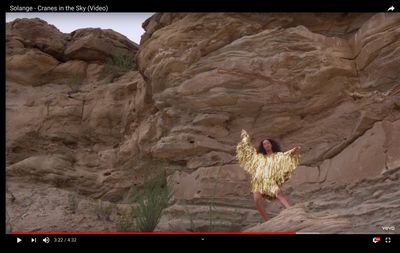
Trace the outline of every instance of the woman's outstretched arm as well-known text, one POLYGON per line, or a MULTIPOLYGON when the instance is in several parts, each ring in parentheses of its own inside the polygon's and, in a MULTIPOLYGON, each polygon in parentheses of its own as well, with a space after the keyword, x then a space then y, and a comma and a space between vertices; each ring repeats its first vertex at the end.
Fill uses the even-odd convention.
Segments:
POLYGON ((290 178, 294 170, 296 169, 300 162, 300 147, 296 147, 284 152, 279 152, 275 153, 271 157, 269 162, 273 164, 273 166, 271 166, 271 173, 272 177, 277 184, 279 186, 280 186, 286 181, 290 178))
POLYGON ((255 171, 258 165, 257 160, 257 154, 256 150, 253 146, 250 141, 250 137, 247 132, 243 129, 242 128, 241 135, 241 140, 239 143, 236 148, 236 156, 238 160, 241 167, 245 170, 251 174, 253 174, 255 171))
POLYGON ((301 147, 299 146, 297 146, 293 148, 283 153, 286 153, 284 154, 296 155, 300 154, 301 147))

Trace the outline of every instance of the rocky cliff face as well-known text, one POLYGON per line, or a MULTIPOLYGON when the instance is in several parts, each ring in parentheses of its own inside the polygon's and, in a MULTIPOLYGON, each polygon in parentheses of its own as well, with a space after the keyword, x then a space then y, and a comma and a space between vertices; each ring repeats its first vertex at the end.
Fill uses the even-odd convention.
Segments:
MULTIPOLYGON (((174 194, 157 228, 162 231, 179 231, 191 229, 207 230, 210 222, 210 201, 213 201, 214 229, 226 231, 257 230, 344 232, 382 232, 381 226, 397 224, 400 220, 398 212, 400 191, 395 187, 399 183, 400 157, 400 75, 398 69, 400 62, 400 14, 286 14, 158 13, 142 24, 146 31, 139 47, 115 32, 96 29, 82 29, 69 34, 62 34, 54 27, 40 20, 17 20, 7 25, 6 91, 7 181, 11 193, 35 192, 37 185, 55 187, 60 191, 79 192, 80 196, 123 204, 140 193, 144 176, 165 169, 174 194), (235 159, 235 149, 242 127, 249 132, 255 145, 265 137, 276 138, 285 151, 299 144, 303 149, 301 165, 283 188, 290 202, 299 204, 279 214, 281 207, 275 202, 266 203, 267 213, 276 219, 253 228, 261 219, 254 206, 247 176, 235 159), (136 65, 123 74, 110 71, 109 60, 122 54, 136 55, 136 65), (296 217, 309 223, 290 223, 296 217), (25 191, 17 186, 25 183, 25 191)), ((61 224, 50 227, 41 226, 20 220, 16 225, 19 230, 30 230, 35 226, 42 230, 71 230, 61 224)), ((94 225, 90 229, 113 230, 112 225, 94 225)), ((14 213, 19 213, 18 205, 9 203, 14 213)), ((88 230, 78 225, 72 229, 88 230)))

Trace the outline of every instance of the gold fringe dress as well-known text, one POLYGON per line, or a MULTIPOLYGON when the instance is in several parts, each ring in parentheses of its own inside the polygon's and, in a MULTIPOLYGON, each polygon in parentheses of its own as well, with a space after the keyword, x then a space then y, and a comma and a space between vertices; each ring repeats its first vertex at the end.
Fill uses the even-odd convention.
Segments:
POLYGON ((265 198, 272 200, 276 198, 276 192, 282 184, 290 178, 292 173, 298 165, 300 160, 300 154, 291 154, 291 150, 284 152, 278 152, 267 155, 261 153, 257 153, 256 149, 252 145, 250 141, 250 136, 247 134, 243 134, 241 142, 237 145, 236 150, 237 154, 236 155, 240 165, 244 170, 250 174, 251 180, 251 192, 260 192, 263 196, 265 198))

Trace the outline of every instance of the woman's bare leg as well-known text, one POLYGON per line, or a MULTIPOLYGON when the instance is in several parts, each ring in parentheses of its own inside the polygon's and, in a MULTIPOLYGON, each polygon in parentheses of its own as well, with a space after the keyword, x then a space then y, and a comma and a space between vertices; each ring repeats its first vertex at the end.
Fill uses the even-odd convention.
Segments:
POLYGON ((262 194, 259 192, 254 192, 253 195, 257 210, 258 210, 265 222, 266 220, 267 222, 268 218, 264 208, 263 203, 262 194))
POLYGON ((279 189, 276 193, 276 196, 277 198, 285 208, 289 208, 290 206, 288 202, 284 196, 282 191, 279 187, 279 189))

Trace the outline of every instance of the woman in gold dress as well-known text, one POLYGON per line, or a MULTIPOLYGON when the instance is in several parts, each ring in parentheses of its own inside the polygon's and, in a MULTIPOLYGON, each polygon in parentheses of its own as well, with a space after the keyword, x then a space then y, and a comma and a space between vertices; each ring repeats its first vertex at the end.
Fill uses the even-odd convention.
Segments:
POLYGON ((277 198, 286 209, 290 206, 283 194, 280 186, 289 179, 293 171, 295 170, 299 163, 300 157, 300 147, 296 147, 286 152, 282 152, 278 144, 273 139, 264 139, 257 150, 253 147, 250 141, 250 137, 246 131, 242 128, 241 137, 241 142, 236 146, 237 158, 241 167, 247 172, 248 172, 251 178, 251 191, 253 195, 257 210, 259 211, 263 219, 267 222, 268 218, 263 205, 262 197, 272 200, 277 198))

